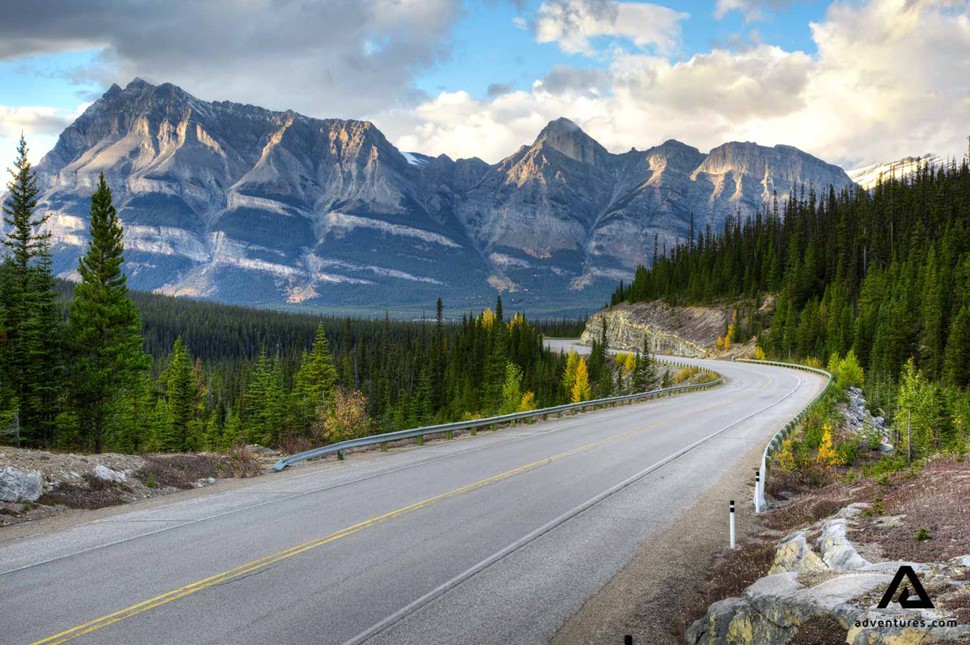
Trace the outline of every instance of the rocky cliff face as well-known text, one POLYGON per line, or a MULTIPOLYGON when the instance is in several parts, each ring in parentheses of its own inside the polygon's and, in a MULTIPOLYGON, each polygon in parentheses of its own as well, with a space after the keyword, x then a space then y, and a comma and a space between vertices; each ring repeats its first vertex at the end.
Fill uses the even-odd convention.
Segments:
POLYGON ((944 163, 943 159, 933 153, 920 156, 903 158, 895 161, 879 163, 849 171, 848 174, 851 180, 866 190, 872 190, 880 183, 893 179, 902 180, 908 178, 924 166, 939 167, 944 163))
POLYGON ((608 345, 612 348, 632 351, 643 350, 645 337, 653 353, 692 357, 704 357, 713 350, 717 337, 723 334, 726 327, 729 313, 727 308, 685 307, 670 307, 658 301, 627 305, 622 305, 598 312, 590 317, 581 338, 581 343, 588 344, 600 339, 605 325, 608 345))
POLYGON ((59 273, 71 278, 86 238, 88 201, 98 174, 104 171, 126 230, 129 281, 134 288, 253 304, 296 303, 378 309, 429 309, 439 295, 455 305, 473 307, 494 299, 496 289, 510 291, 509 304, 541 311, 579 311, 605 298, 617 279, 628 278, 636 265, 650 261, 655 245, 671 247, 685 236, 693 212, 697 228, 718 227, 737 212, 750 216, 776 193, 782 198, 797 184, 840 189, 852 185, 844 172, 793 148, 728 143, 707 154, 673 140, 646 151, 613 155, 566 118, 551 122, 532 143, 493 166, 478 159, 454 159, 399 152, 371 122, 315 118, 240 104, 202 101, 169 83, 156 86, 137 79, 123 89, 115 85, 66 130, 37 168, 59 273))

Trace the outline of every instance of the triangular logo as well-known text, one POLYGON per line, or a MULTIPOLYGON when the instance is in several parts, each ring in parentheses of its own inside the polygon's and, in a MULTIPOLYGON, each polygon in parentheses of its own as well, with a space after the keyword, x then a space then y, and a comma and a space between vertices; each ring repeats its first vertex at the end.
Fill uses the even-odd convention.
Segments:
POLYGON ((912 567, 905 565, 900 567, 877 607, 884 610, 891 603, 897 589, 904 579, 908 580, 909 585, 904 587, 899 596, 898 602, 903 609, 934 609, 933 604, 912 567), (909 591, 910 585, 915 593, 915 600, 911 595, 909 591))

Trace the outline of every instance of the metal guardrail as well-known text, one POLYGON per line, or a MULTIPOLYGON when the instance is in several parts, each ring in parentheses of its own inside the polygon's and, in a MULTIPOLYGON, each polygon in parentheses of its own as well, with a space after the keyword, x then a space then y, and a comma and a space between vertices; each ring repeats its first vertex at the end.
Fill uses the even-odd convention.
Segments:
POLYGON ((767 472, 767 465, 778 450, 781 444, 798 424, 803 420, 808 410, 820 400, 826 393, 831 385, 833 379, 832 374, 824 370, 802 365, 791 363, 746 359, 734 359, 738 362, 752 363, 797 369, 824 375, 827 379, 826 385, 819 394, 815 397, 771 439, 764 449, 754 492, 754 502, 756 513, 767 506, 764 494, 767 472))
POLYGON ((694 365, 664 361, 657 364, 682 368, 695 367, 704 372, 716 375, 716 379, 710 382, 659 389, 641 393, 598 399, 534 410, 472 420, 441 424, 374 435, 343 441, 281 458, 273 468, 278 472, 292 464, 336 453, 340 459, 345 450, 375 445, 381 445, 382 450, 386 448, 385 443, 409 439, 417 439, 422 442, 425 435, 446 433, 450 439, 452 433, 457 430, 473 429, 540 417, 544 419, 549 415, 573 411, 583 411, 587 408, 596 408, 666 396, 683 392, 709 389, 722 384, 722 377, 712 370, 694 365))

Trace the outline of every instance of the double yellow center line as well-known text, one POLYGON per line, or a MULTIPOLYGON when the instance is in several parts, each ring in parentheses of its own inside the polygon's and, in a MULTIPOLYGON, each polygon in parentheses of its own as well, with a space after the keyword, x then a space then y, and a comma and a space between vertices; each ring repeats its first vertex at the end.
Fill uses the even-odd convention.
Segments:
POLYGON ((35 642, 30 645, 53 645, 66 642, 205 589, 243 576, 299 554, 312 550, 388 520, 422 509, 447 499, 462 495, 565 458, 579 454, 647 430, 652 426, 629 431, 532 462, 407 506, 389 512, 339 530, 330 534, 263 557, 170 591, 35 642))

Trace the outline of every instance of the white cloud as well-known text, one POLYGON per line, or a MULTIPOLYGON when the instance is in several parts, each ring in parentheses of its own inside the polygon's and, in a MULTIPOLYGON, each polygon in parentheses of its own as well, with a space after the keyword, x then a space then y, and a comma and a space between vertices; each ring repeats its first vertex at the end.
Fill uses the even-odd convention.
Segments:
POLYGON ((595 53, 590 39, 600 36, 610 36, 622 38, 630 41, 640 48, 654 47, 661 52, 671 52, 677 44, 680 36, 680 21, 690 16, 662 6, 649 3, 623 3, 612 0, 548 0, 539 7, 535 21, 536 40, 541 43, 557 42, 563 52, 591 55, 595 53))
POLYGON ((105 86, 115 81, 124 86, 137 75, 153 83, 172 82, 202 98, 252 103, 275 109, 291 109, 317 116, 354 116, 391 104, 410 104, 424 97, 413 87, 414 76, 446 55, 452 26, 459 16, 461 0, 221 0, 189 1, 89 0, 80 3, 57 0, 32 0, 27 3, 5 3, 0 28, 0 59, 16 59, 35 54, 81 49, 103 50, 97 63, 76 73, 105 86))
POLYGON ((609 148, 620 153, 632 146, 643 149, 673 137, 705 150, 729 140, 753 140, 766 145, 791 144, 834 163, 853 166, 929 152, 960 157, 965 151, 970 105, 970 7, 968 3, 940 0, 871 0, 867 2, 839 2, 830 7, 824 20, 810 27, 819 52, 813 56, 761 43, 740 51, 716 50, 677 63, 656 54, 612 52, 608 67, 597 76, 576 68, 558 68, 527 91, 512 92, 490 100, 478 100, 463 92, 447 93, 423 103, 405 119, 376 115, 377 122, 413 150, 456 156, 478 155, 493 162, 513 152, 519 145, 531 142, 545 122, 563 115, 573 119, 609 148))
POLYGON ((766 14, 766 10, 770 10, 781 9, 790 4, 792 0, 717 0, 714 16, 718 19, 723 18, 726 14, 732 11, 738 11, 742 13, 747 21, 751 21, 764 19, 766 14))
POLYGON ((12 138, 19 138, 21 132, 28 136, 35 134, 57 135, 71 122, 68 118, 59 114, 55 108, 42 106, 19 106, 15 107, 0 105, 0 136, 12 138))
POLYGON ((55 108, 46 106, 8 106, 0 105, 0 178, 0 192, 4 192, 7 178, 6 171, 12 164, 15 154, 15 149, 22 133, 25 137, 29 147, 28 158, 33 164, 38 163, 44 154, 56 141, 61 131, 79 115, 90 104, 81 104, 73 114, 64 114, 55 108))

